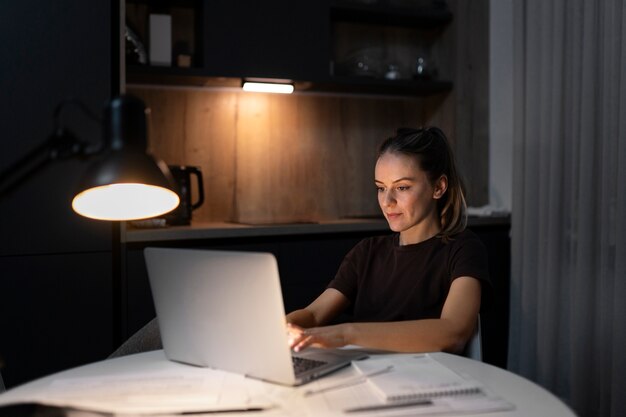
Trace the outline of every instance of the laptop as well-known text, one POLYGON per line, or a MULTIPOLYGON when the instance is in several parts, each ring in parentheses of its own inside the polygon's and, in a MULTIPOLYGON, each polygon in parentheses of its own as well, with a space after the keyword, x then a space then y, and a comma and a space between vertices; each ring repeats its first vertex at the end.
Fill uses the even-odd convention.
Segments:
POLYGON ((271 253, 162 248, 149 247, 144 250, 146 263, 165 354, 170 360, 203 367, 209 367, 241 374, 254 378, 284 385, 294 386, 303 384, 367 356, 364 352, 352 349, 324 349, 308 348, 296 354, 288 347, 285 317, 277 261, 271 253), (303 370, 294 370, 294 363, 303 366, 303 370))

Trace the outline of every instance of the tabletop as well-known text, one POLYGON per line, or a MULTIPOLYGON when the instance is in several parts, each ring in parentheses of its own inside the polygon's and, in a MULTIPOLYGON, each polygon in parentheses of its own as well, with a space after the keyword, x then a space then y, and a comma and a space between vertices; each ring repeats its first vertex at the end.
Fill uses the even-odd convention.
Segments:
MULTIPOLYGON (((346 413, 336 402, 354 401, 364 393, 364 384, 308 397, 304 394, 308 391, 323 390, 354 378, 354 368, 348 367, 307 385, 294 388, 254 380, 226 372, 180 364, 168 360, 160 350, 101 361, 50 375, 9 390, 0 395, 0 407, 20 403, 40 403, 103 412, 113 412, 117 415, 181 415, 181 401, 187 401, 185 411, 197 413, 203 410, 211 410, 210 416, 217 410, 229 410, 228 417, 252 415, 265 417, 298 415, 323 416, 339 415, 398 416, 433 414, 455 415, 454 411, 442 412, 438 408, 426 409, 406 408, 363 413, 346 413)), ((427 354, 435 360, 461 375, 474 379, 511 405, 510 409, 489 412, 488 416, 497 417, 539 416, 548 417, 567 417, 575 415, 561 400, 537 384, 501 368, 460 356, 438 352, 427 354)), ((467 417, 485 415, 484 413, 473 414, 467 410, 461 414, 467 417)))

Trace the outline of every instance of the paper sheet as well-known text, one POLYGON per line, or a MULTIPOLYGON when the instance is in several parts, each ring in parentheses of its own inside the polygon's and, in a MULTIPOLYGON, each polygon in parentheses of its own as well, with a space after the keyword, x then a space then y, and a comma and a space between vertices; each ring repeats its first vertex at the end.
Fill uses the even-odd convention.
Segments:
POLYGON ((53 381, 47 390, 44 399, 46 403, 98 411, 125 414, 175 413, 256 408, 271 408, 275 404, 264 395, 265 384, 232 373, 217 371, 177 374, 170 371, 118 376, 88 377, 53 381))

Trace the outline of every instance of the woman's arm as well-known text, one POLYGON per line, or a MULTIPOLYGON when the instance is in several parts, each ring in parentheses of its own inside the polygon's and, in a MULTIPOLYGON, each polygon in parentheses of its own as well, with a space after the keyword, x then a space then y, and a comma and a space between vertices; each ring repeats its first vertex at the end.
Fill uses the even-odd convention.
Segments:
POLYGON ((327 323, 348 307, 350 301, 339 291, 332 288, 328 288, 316 299, 310 305, 303 309, 293 311, 286 315, 287 323, 295 325, 304 328, 321 326, 327 323))
MULTIPOLYGON (((470 277, 461 277, 454 280, 445 302, 439 319, 432 319, 392 322, 378 323, 349 323, 332 326, 316 327, 301 330, 293 336, 292 348, 297 351, 309 346, 336 347, 352 344, 370 348, 401 352, 417 352, 438 351, 461 352, 474 332, 480 307, 481 291, 481 284, 477 279, 470 277)), ((315 313, 311 315, 316 319, 315 313)))

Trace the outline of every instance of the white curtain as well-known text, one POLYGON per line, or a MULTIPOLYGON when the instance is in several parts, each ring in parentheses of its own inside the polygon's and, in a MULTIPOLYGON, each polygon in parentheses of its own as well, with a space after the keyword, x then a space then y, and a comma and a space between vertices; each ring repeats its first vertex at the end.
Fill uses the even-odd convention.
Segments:
POLYGON ((514 159, 512 225, 511 316, 509 369, 539 383, 560 397, 580 416, 626 416, 626 7, 623 0, 522 0, 514 2, 514 159))

